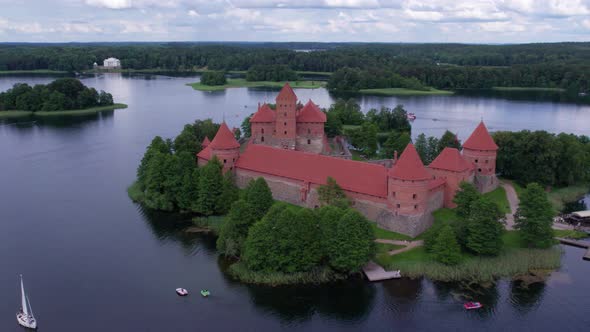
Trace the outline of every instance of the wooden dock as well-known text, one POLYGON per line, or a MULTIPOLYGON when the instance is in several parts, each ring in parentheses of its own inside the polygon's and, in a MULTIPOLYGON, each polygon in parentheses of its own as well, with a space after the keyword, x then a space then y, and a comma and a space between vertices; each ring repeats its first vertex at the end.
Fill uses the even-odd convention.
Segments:
POLYGON ((370 261, 363 267, 363 271, 369 281, 380 281, 400 278, 400 275, 398 271, 387 271, 377 264, 372 261, 370 261))
POLYGON ((581 248, 588 249, 583 257, 584 260, 590 260, 590 244, 589 242, 579 241, 569 239, 561 238, 556 238, 560 243, 564 244, 581 248))

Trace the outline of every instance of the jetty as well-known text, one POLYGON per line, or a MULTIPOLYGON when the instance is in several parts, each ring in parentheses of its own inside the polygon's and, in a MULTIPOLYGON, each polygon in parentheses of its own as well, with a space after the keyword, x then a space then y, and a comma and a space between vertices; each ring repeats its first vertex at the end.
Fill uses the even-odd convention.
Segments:
POLYGON ((369 261, 363 268, 363 272, 369 281, 380 281, 392 279, 397 279, 401 277, 399 271, 386 271, 384 268, 372 261, 369 261))
POLYGON ((583 257, 584 260, 590 260, 590 242, 579 241, 563 238, 556 238, 559 242, 563 244, 581 248, 588 249, 583 257))

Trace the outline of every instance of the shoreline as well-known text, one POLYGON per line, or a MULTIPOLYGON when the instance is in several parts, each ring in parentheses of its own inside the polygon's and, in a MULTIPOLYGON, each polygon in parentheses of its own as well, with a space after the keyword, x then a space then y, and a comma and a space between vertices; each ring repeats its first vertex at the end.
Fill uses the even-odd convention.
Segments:
MULTIPOLYGON (((228 79, 226 84, 222 85, 211 86, 202 84, 199 82, 185 84, 191 87, 195 90, 208 92, 215 91, 221 91, 233 88, 282 88, 286 81, 277 82, 271 81, 247 81, 244 79, 232 79, 228 79)), ((325 82, 321 81, 313 81, 307 80, 305 81, 295 81, 290 83, 294 89, 300 88, 301 89, 315 89, 325 87, 325 82)))
POLYGON ((455 94, 455 92, 446 90, 440 90, 433 88, 429 88, 429 90, 415 90, 403 88, 383 88, 379 89, 361 89, 356 93, 363 95, 391 96, 419 96, 436 95, 440 95, 444 96, 449 95, 449 96, 455 94))
POLYGON ((86 115, 98 113, 105 111, 111 111, 117 109, 124 109, 129 106, 126 104, 120 103, 116 103, 112 105, 94 107, 85 109, 73 110, 64 110, 47 112, 39 111, 35 112, 31 111, 19 111, 15 110, 7 111, 0 111, 0 118, 9 118, 18 117, 33 116, 46 117, 51 116, 74 115, 86 115))

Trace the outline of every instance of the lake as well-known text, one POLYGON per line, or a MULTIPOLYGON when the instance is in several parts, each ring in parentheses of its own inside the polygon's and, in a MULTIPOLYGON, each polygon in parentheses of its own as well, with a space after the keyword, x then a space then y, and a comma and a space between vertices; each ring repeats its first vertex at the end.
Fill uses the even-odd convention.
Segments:
MULTIPOLYGON (((188 235, 182 231, 188 222, 180 216, 145 210, 130 201, 125 188, 134 180, 136 168, 146 147, 154 136, 172 137, 180 132, 184 124, 199 118, 225 119, 230 126, 238 126, 259 102, 273 101, 277 91, 246 89, 235 89, 213 93, 195 91, 183 84, 197 80, 191 77, 133 76, 110 74, 83 78, 84 84, 113 93, 115 101, 128 104, 130 108, 89 116, 36 119, 32 118, 0 120, 0 320, 0 331, 25 331, 16 324, 15 314, 19 307, 18 274, 23 274, 32 305, 42 331, 274 331, 362 331, 521 330, 584 330, 590 323, 590 262, 582 262, 583 249, 564 247, 563 266, 545 282, 527 286, 504 279, 489 287, 404 279, 372 284, 359 279, 322 286, 270 287, 244 285, 231 280, 222 272, 223 264, 215 254, 215 239, 205 236, 188 235), (486 307, 476 312, 467 312, 461 307, 465 295, 483 302, 486 307), (194 294, 182 299, 173 292, 176 287, 185 287, 194 294), (196 295, 201 288, 210 289, 212 296, 206 299, 196 295)), ((446 129, 456 132, 463 141, 483 116, 491 130, 543 129, 554 132, 564 131, 590 135, 590 106, 549 102, 519 101, 477 96, 452 96, 387 98, 366 96, 358 99, 364 110, 384 104, 392 108, 399 102, 419 117, 413 124, 414 134, 440 135, 446 129)), ((334 99, 324 90, 295 90, 302 102, 310 98, 326 108, 334 99)), ((0 77, 0 92, 17 82, 48 83, 51 77, 0 77)))

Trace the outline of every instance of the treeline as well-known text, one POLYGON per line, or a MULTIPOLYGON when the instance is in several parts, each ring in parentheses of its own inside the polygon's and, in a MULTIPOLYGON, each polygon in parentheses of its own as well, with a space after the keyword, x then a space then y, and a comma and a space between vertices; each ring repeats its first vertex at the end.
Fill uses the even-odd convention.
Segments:
POLYGON ((221 71, 207 71, 202 74, 200 78, 200 83, 211 86, 220 85, 224 85, 228 82, 225 76, 225 73, 221 71))
POLYGON ((129 194, 133 200, 143 203, 147 207, 158 210, 192 212, 204 215, 219 215, 227 213, 231 205, 238 197, 239 192, 230 173, 222 174, 222 165, 217 158, 212 158, 204 167, 197 167, 195 156, 202 148, 200 143, 206 137, 213 138, 220 125, 209 120, 198 120, 192 124, 186 125, 181 133, 173 141, 156 136, 148 147, 137 170, 137 180, 129 189, 129 194))
POLYGON ((331 75, 327 85, 328 89, 337 92, 355 92, 364 89, 391 88, 403 88, 415 90, 428 90, 428 87, 424 86, 419 80, 414 77, 404 77, 386 68, 371 68, 367 69, 351 68, 346 67, 338 70, 331 75))
POLYGON ((296 72, 286 65, 254 65, 248 69, 246 76, 246 81, 272 81, 276 82, 285 81, 294 81, 298 79, 296 72))
POLYGON ((25 83, 17 83, 10 89, 5 92, 0 93, 0 111, 12 110, 29 111, 42 111, 47 112, 65 110, 84 109, 99 106, 113 105, 113 98, 111 94, 101 90, 100 94, 96 89, 87 87, 77 79, 69 78, 62 78, 54 81, 46 85, 38 84, 32 87, 25 83))
POLYGON ((532 131, 524 130, 517 132, 502 131, 493 133, 493 138, 499 147, 496 165, 496 169, 503 177, 514 180, 523 185, 534 182, 547 186, 562 186, 590 182, 590 138, 586 136, 579 136, 563 133, 557 135, 543 131, 532 131))
POLYGON ((590 43, 574 43, 499 45, 425 44, 301 44, 315 52, 295 52, 299 44, 236 44, 145 43, 135 44, 21 45, 0 44, 0 70, 24 70, 47 69, 73 72, 91 69, 93 64, 111 56, 121 59, 123 68, 134 69, 157 69, 179 71, 207 68, 213 70, 247 70, 256 65, 283 65, 295 71, 335 72, 344 68, 358 69, 364 74, 357 78, 347 78, 347 83, 341 86, 335 86, 335 90, 354 90, 372 86, 381 87, 430 86, 443 89, 489 88, 495 86, 551 87, 582 91, 590 90, 590 43), (377 74, 374 80, 369 73, 377 74))
POLYGON ((261 283, 317 282, 330 280, 336 276, 358 272, 375 253, 374 233, 367 219, 350 207, 350 203, 342 190, 333 179, 328 178, 328 184, 320 187, 320 200, 323 206, 318 209, 307 209, 283 203, 275 203, 266 181, 262 177, 250 182, 238 201, 234 202, 222 226, 217 242, 217 248, 220 253, 228 257, 239 258, 239 262, 229 267, 232 273, 243 281, 261 283))

